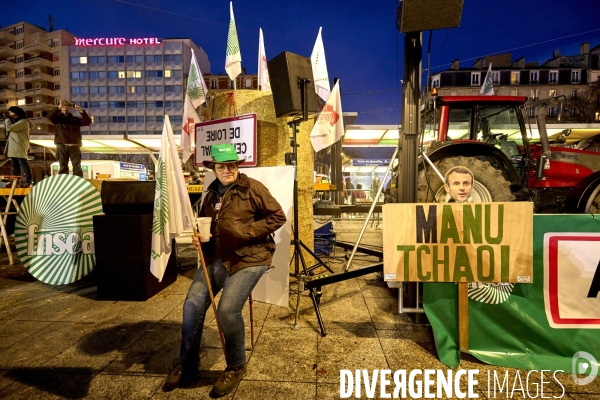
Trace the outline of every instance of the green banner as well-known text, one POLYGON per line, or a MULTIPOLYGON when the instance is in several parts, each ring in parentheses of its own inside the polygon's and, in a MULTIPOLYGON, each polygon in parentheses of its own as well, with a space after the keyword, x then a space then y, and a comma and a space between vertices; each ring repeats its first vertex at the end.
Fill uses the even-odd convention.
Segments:
MULTIPOLYGON (((587 352, 595 358, 589 368, 597 367, 600 353, 600 219, 587 215, 534 215, 534 278, 532 284, 472 283, 469 288, 469 352, 482 361, 494 365, 532 370, 561 370, 571 373, 575 366, 574 355, 578 352, 587 352)), ((449 367, 457 367, 460 361, 460 353, 458 347, 458 314, 457 285, 453 283, 424 283, 423 305, 434 331, 440 360, 449 367)), ((578 366, 578 373, 586 373, 578 366)))

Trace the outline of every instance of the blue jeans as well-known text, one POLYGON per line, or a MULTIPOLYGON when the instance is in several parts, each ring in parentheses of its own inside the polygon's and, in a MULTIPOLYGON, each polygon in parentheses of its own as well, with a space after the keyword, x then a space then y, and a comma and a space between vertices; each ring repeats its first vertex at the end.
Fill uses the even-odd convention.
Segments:
MULTIPOLYGON (((258 266, 242 268, 230 276, 220 260, 216 260, 207 267, 210 282, 214 296, 223 289, 217 308, 217 318, 224 336, 226 351, 226 365, 233 368, 240 367, 246 363, 245 346, 245 328, 242 310, 252 290, 269 266, 258 266)), ((210 297, 207 289, 203 269, 199 268, 189 289, 184 303, 183 314, 182 339, 180 354, 180 359, 185 368, 195 368, 198 363, 201 339, 206 312, 211 305, 210 297)))
POLYGON ((11 157, 12 168, 12 172, 13 176, 21 176, 21 169, 23 169, 25 177, 25 182, 21 183, 33 183, 32 172, 30 167, 26 158, 21 158, 11 157))

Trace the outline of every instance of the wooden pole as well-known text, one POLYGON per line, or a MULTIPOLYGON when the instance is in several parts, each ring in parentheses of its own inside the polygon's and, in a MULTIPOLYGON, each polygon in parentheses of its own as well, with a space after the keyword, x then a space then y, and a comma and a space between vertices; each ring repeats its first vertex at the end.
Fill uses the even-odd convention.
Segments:
POLYGON ((458 282, 458 308, 459 338, 459 347, 460 351, 469 352, 469 338, 468 305, 468 282, 458 282))
POLYGON ((249 307, 250 315, 251 335, 251 344, 252 350, 254 347, 254 339, 253 314, 253 302, 252 293, 250 293, 249 298, 249 307))
MULTIPOLYGON (((201 245, 197 248, 201 264, 204 273, 205 279, 211 302, 215 318, 222 347, 225 358, 226 356, 226 351, 224 338, 218 319, 216 304, 211 285, 209 277, 202 250, 201 245)), ((200 243, 200 239, 198 237, 198 232, 194 226, 193 228, 194 235, 200 243)), ((204 327, 200 327, 201 330, 204 327)))

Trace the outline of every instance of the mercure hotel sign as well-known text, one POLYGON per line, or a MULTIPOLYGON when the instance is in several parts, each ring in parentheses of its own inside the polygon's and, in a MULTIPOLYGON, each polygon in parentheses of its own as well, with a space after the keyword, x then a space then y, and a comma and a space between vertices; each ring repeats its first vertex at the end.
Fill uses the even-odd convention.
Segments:
POLYGON ((101 46, 130 45, 158 45, 162 44, 162 39, 156 38, 133 38, 114 37, 110 38, 75 38, 75 46, 101 46))

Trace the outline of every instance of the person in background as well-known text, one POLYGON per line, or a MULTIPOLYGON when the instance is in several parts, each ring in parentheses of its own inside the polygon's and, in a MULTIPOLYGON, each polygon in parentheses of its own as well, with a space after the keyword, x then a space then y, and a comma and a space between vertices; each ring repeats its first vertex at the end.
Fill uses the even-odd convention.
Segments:
POLYGON ((354 186, 351 181, 350 177, 346 177, 345 180, 345 195, 348 204, 355 204, 355 197, 354 186))
POLYGON ((50 113, 48 118, 55 126, 55 135, 54 142, 56 145, 56 154, 59 164, 59 174, 69 174, 69 161, 70 159, 73 167, 73 174, 83 178, 83 172, 81 166, 81 148, 82 144, 81 127, 90 125, 92 121, 89 115, 78 105, 74 105, 74 108, 81 114, 81 118, 74 116, 71 112, 69 104, 73 104, 62 100, 59 106, 50 113))
POLYGON ((27 119, 25 111, 21 108, 16 106, 11 106, 8 111, 8 118, 4 119, 5 131, 8 136, 5 151, 5 155, 11 159, 12 167, 12 175, 17 176, 21 176, 21 170, 22 168, 25 176, 25 182, 21 182, 21 187, 30 187, 33 183, 32 172, 27 160, 27 155, 30 148, 29 138, 31 129, 35 128, 35 125, 27 119))
MULTIPOLYGON (((245 330, 242 309, 254 287, 271 263, 275 247, 272 233, 285 224, 286 217, 280 205, 262 183, 239 172, 238 166, 245 159, 239 159, 234 144, 220 144, 211 146, 212 161, 204 161, 205 167, 212 169, 216 178, 209 186, 198 217, 212 217, 210 241, 202 242, 195 236, 192 243, 199 249, 201 244, 214 296, 222 289, 217 311, 217 318, 224 337, 227 367, 212 387, 211 397, 221 397, 233 391, 246 373, 245 330)), ((199 268, 187 294, 183 309, 182 337, 179 362, 172 373, 167 378, 164 385, 167 390, 175 389, 194 379, 198 369, 200 347, 206 313, 211 303, 203 271, 199 268)))
POLYGON ((463 166, 457 166, 449 169, 445 175, 445 191, 449 194, 450 198, 449 202, 455 202, 459 203, 468 202, 470 199, 472 194, 474 179, 473 173, 467 168, 463 166))

